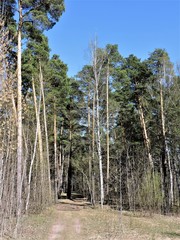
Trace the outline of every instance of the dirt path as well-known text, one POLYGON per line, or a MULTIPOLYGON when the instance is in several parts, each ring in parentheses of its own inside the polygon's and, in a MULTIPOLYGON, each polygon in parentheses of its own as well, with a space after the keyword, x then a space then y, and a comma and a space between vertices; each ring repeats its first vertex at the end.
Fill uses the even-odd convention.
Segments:
POLYGON ((84 235, 84 228, 82 232, 82 228, 84 227, 82 220, 82 210, 83 210, 88 207, 89 203, 82 200, 76 200, 72 201, 68 200, 62 200, 59 202, 61 203, 56 205, 56 209, 58 213, 57 215, 57 219, 53 225, 50 231, 50 233, 48 237, 48 240, 60 240, 60 239, 64 240, 79 239, 86 239, 84 235))

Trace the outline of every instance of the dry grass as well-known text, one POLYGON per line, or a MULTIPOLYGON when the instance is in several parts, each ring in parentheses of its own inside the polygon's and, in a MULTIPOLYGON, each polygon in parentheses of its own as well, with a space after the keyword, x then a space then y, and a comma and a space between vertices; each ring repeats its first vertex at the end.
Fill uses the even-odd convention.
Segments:
POLYGON ((180 217, 156 215, 148 216, 149 215, 144 216, 139 213, 125 212, 121 215, 118 211, 107 208, 102 210, 98 208, 92 209, 87 203, 67 201, 63 200, 60 204, 58 204, 44 212, 43 214, 33 215, 24 218, 22 234, 21 240, 50 240, 54 239, 56 240, 60 239, 65 240, 105 240, 167 240, 171 239, 176 240, 180 239, 180 217))
POLYGON ((25 216, 22 221, 22 226, 20 236, 18 239, 19 240, 46 240, 47 238, 47 236, 54 222, 54 218, 55 220, 57 216, 56 210, 53 206, 42 213, 38 214, 32 214, 28 216, 25 216))

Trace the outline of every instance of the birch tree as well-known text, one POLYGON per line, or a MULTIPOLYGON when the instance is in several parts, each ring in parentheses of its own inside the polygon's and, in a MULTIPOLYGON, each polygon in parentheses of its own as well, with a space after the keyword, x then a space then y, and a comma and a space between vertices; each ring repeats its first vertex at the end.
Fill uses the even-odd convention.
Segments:
POLYGON ((103 208, 104 198, 104 189, 103 170, 103 165, 102 160, 103 162, 102 155, 101 137, 100 122, 100 106, 99 91, 101 75, 102 73, 105 60, 105 55, 103 50, 97 48, 97 45, 96 40, 92 45, 92 64, 94 76, 95 85, 96 113, 96 122, 97 140, 96 138, 97 144, 97 149, 99 165, 100 183, 100 196, 101 208, 103 208))

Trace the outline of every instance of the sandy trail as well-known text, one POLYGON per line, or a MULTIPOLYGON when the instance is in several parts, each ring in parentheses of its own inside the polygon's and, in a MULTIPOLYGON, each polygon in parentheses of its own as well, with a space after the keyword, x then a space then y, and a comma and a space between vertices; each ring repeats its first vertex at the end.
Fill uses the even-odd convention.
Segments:
POLYGON ((73 201, 69 200, 61 200, 59 204, 56 205, 56 209, 58 213, 57 218, 50 231, 48 238, 48 240, 62 240, 81 239, 85 239, 82 232, 83 225, 82 218, 82 213, 79 213, 90 203, 79 200, 73 201))

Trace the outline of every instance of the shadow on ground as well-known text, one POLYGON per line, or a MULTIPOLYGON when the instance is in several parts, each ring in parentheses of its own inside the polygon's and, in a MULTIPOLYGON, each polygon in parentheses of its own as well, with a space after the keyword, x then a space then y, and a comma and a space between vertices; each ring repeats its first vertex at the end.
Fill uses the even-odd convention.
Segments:
POLYGON ((91 206, 91 203, 87 201, 87 198, 84 198, 81 194, 73 193, 72 194, 72 199, 67 199, 66 193, 63 193, 61 196, 60 200, 59 198, 57 205, 58 203, 58 210, 61 211, 68 211, 77 210, 77 211, 91 206))
MULTIPOLYGON (((81 194, 77 193, 72 193, 71 196, 72 199, 75 199, 80 198, 81 199, 85 197, 81 194)), ((67 194, 63 192, 62 191, 60 198, 61 199, 67 199, 67 194)))

